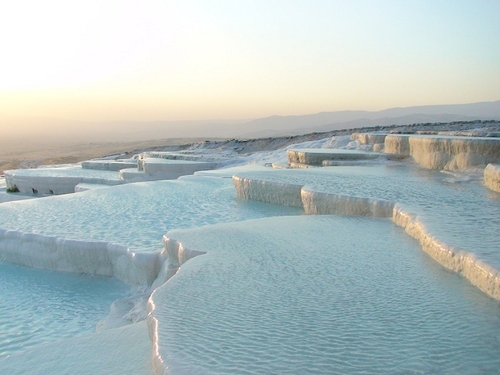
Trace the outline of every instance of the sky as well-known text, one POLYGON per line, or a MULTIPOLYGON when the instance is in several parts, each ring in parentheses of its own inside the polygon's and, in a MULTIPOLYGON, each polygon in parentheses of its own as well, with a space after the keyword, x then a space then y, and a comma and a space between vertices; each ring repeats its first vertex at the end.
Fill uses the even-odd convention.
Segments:
POLYGON ((127 121, 230 119, 251 119, 275 115, 297 115, 340 110, 380 110, 393 107, 440 104, 456 104, 500 100, 500 0, 336 1, 259 0, 99 1, 33 1, 19 0, 0 2, 0 115, 5 116, 48 117, 79 121, 127 121))

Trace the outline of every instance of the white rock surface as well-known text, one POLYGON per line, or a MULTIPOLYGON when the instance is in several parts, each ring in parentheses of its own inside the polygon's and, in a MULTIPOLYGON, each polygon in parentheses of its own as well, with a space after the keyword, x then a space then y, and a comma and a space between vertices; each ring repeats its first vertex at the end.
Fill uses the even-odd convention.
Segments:
POLYGON ((158 158, 144 158, 139 160, 139 169, 149 176, 153 179, 176 179, 181 176, 194 174, 195 172, 205 170, 215 169, 219 164, 212 162, 177 160, 164 159, 158 158))
POLYGON ((392 217, 396 224, 405 228, 410 235, 420 241, 422 249, 446 267, 460 273, 472 283, 494 298, 500 300, 500 257, 491 247, 498 236, 494 229, 499 223, 495 213, 500 207, 483 192, 483 196, 478 196, 476 191, 482 189, 472 181, 473 191, 465 198, 465 190, 446 187, 449 182, 443 179, 442 175, 436 174, 436 183, 423 180, 419 177, 405 172, 394 179, 392 172, 381 167, 337 167, 329 169, 324 168, 311 170, 284 170, 271 173, 265 172, 241 173, 232 177, 238 196, 272 203, 302 206, 307 214, 330 214, 359 215, 379 217, 392 217), (426 228, 424 222, 449 220, 453 215, 457 216, 454 221, 466 235, 459 236, 450 228, 443 233, 433 234, 426 228), (459 211, 455 208, 446 215, 447 200, 460 198, 468 200, 467 205, 461 203, 463 210, 459 211), (467 219, 471 215, 469 210, 482 205, 482 210, 476 210, 475 218, 467 219), (396 203, 404 203, 406 208, 402 211, 401 206, 396 210, 396 203), (453 239, 452 243, 439 238, 453 239), (423 210, 418 208, 422 206, 430 207, 423 210), (413 218, 405 221, 402 217, 413 218), (477 237, 476 241, 469 240, 477 237))
POLYGON ((458 170, 476 167, 484 167, 489 163, 498 163, 500 160, 500 138, 462 137, 423 135, 387 135, 385 142, 385 152, 391 154, 409 155, 419 164, 424 167, 432 169, 445 170, 458 170))
MULTIPOLYGON (((0 360, 0 373, 71 373, 75 367, 86 373, 105 374, 124 373, 145 374, 153 370, 142 360, 152 352, 156 373, 170 373, 171 369, 192 373, 179 365, 184 357, 177 357, 173 367, 169 368, 167 342, 172 336, 162 334, 162 324, 170 323, 160 310, 168 306, 169 300, 161 294, 186 274, 214 257, 200 245, 211 241, 222 242, 230 238, 217 233, 209 235, 206 228, 190 231, 173 231, 174 237, 165 236, 162 251, 156 244, 169 229, 200 227, 205 225, 265 216, 289 214, 286 209, 261 209, 233 196, 304 209, 307 214, 359 215, 389 218, 419 242, 422 249, 444 266, 460 274, 493 298, 500 300, 500 258, 497 253, 499 216, 497 203, 469 176, 446 175, 431 171, 422 172, 384 160, 383 165, 363 166, 345 159, 364 157, 370 153, 324 150, 305 150, 298 148, 288 151, 293 160, 316 163, 326 157, 340 159, 334 168, 309 168, 305 170, 273 170, 258 165, 212 170, 220 160, 216 155, 188 156, 180 160, 146 158, 140 162, 141 172, 134 168, 128 171, 151 176, 172 176, 179 173, 196 172, 197 176, 179 180, 94 189, 94 183, 115 183, 117 172, 111 178, 97 179, 91 174, 99 171, 75 172, 71 169, 16 171, 9 176, 9 183, 29 193, 58 194, 73 186, 74 191, 92 190, 69 196, 38 199, 38 203, 16 202, 0 204, 0 260, 56 270, 115 276, 131 285, 150 286, 156 292, 150 302, 149 330, 153 344, 152 351, 143 323, 120 329, 54 344, 26 354, 0 360), (225 183, 212 183, 210 176, 232 178, 236 193, 225 183), (243 204, 248 213, 239 213, 243 204), (128 349, 135 346, 139 351, 133 353, 128 349)), ((409 155, 426 168, 456 170, 484 165, 490 160, 498 162, 498 139, 387 135, 384 140, 387 154, 409 155)), ((268 219, 260 234, 253 236, 245 223, 227 225, 226 229, 240 233, 224 248, 212 247, 212 252, 228 252, 234 247, 255 249, 272 242, 276 246, 301 246, 304 250, 314 241, 324 242, 330 237, 324 233, 336 229, 310 230, 312 238, 294 241, 296 237, 306 237, 300 227, 282 228, 274 234, 270 228, 276 219, 268 219)), ((233 162, 251 161, 277 165, 285 160, 285 149, 245 156, 233 162)), ((490 163, 484 172, 484 184, 494 191, 499 184, 500 166, 490 163)), ((356 143, 372 143, 381 139, 360 136, 348 146, 343 138, 343 147, 358 147, 356 143)), ((217 272, 231 272, 231 264, 215 260, 217 272)), ((315 141, 315 145, 326 148, 338 140, 315 141)), ((130 315, 141 317, 141 308, 133 308, 130 315)), ((97 165, 88 166, 113 169, 114 163, 97 165)), ((264 263, 262 271, 269 271, 264 263)))
POLYGON ((484 182, 487 187, 492 190, 498 192, 500 192, 500 164, 488 164, 484 171, 484 182))
POLYGON ((368 133, 354 133, 351 135, 351 139, 359 141, 361 144, 366 145, 383 144, 388 133, 386 132, 372 132, 368 133))
POLYGON ((110 160, 92 159, 94 160, 83 161, 81 164, 82 168, 87 169, 103 170, 114 171, 118 171, 122 169, 128 168, 132 168, 137 167, 137 160, 133 159, 121 160, 110 160))
POLYGON ((306 149, 302 149, 298 150, 290 149, 287 153, 289 163, 299 163, 309 165, 321 165, 326 160, 344 161, 363 160, 375 159, 381 156, 380 154, 365 152, 361 152, 350 150, 306 149))
POLYGON ((107 185, 109 186, 118 185, 124 183, 119 178, 118 173, 113 171, 104 171, 88 169, 84 169, 79 166, 74 167, 50 168, 22 169, 5 171, 5 177, 8 188, 17 188, 21 193, 51 195, 74 193, 76 185, 80 183, 87 183, 107 185))

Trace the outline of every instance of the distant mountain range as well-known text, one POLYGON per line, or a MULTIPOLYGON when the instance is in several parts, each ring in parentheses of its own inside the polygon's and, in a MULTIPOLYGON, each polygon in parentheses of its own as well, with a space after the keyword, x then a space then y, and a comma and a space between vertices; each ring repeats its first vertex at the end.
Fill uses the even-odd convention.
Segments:
POLYGON ((422 106, 394 108, 378 111, 347 111, 325 112, 310 115, 296 116, 273 116, 244 123, 239 126, 242 132, 240 136, 246 136, 250 137, 263 136, 293 135, 314 132, 365 127, 395 125, 404 125, 408 124, 479 120, 500 120, 500 101, 467 104, 422 106), (247 129, 247 133, 243 133, 243 129, 247 129))
POLYGON ((252 138, 295 135, 316 132, 364 127, 424 123, 481 120, 500 120, 500 100, 498 101, 467 104, 421 106, 387 109, 379 111, 364 111, 360 110, 327 112, 297 116, 273 116, 254 120, 160 121, 141 122, 121 121, 101 123, 83 122, 45 118, 19 118, 0 116, 0 122, 5 123, 7 132, 4 136, 19 139, 33 138, 40 142, 45 140, 91 142, 122 142, 169 138, 205 137, 236 138, 252 138))

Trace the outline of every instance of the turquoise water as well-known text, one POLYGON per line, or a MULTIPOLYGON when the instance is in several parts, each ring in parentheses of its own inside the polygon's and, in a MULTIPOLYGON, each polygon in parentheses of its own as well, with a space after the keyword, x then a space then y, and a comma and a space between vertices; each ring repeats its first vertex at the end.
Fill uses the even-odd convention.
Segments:
POLYGON ((235 221, 277 215, 298 214, 299 209, 248 201, 236 198, 231 179, 211 177, 201 177, 191 176, 176 180, 136 183, 123 185, 62 196, 47 197, 29 201, 4 203, 0 205, 0 228, 76 240, 113 242, 126 246, 135 251, 154 251, 162 247, 162 236, 170 229, 195 227, 210 224, 235 221))
MULTIPOLYGON (((354 217, 297 217, 303 210, 236 198, 231 178, 193 176, 171 181, 137 183, 64 196, 0 204, 0 228, 84 241, 107 241, 123 244, 137 251, 152 251, 161 247, 161 236, 167 232, 190 248, 208 252, 183 264, 178 274, 153 295, 159 321, 160 350, 172 373, 334 373, 357 374, 498 373, 500 368, 500 306, 462 278, 445 270, 424 254, 416 243, 388 220, 354 217)), ((340 167, 290 171, 240 172, 249 176, 305 184, 312 190, 395 201, 419 215, 431 232, 449 244, 473 251, 493 265, 500 264, 497 245, 500 222, 500 195, 487 191, 475 177, 449 175, 405 165, 390 164, 367 167, 340 167)), ((0 357, 44 343, 92 331, 99 320, 106 315, 113 301, 126 295, 128 289, 115 280, 27 269, 0 263, 0 357)))
POLYGON ((388 220, 356 217, 321 216, 304 216, 263 219, 168 233, 188 247, 208 251, 183 265, 178 274, 153 294, 154 314, 159 320, 161 354, 171 374, 181 373, 280 374, 491 374, 500 372, 500 302, 487 297, 463 278, 447 271, 421 251, 419 245, 388 220))
MULTIPOLYGON (((190 177, 182 180, 151 182, 131 184, 75 194, 34 199, 29 201, 4 203, 0 206, 0 228, 84 241, 100 240, 123 244, 136 251, 153 251, 162 247, 162 237, 169 229, 202 226, 208 224, 277 215, 287 215, 301 213, 299 209, 257 202, 251 202, 236 198, 231 179, 190 177)), ((39 344, 73 336, 85 332, 92 332, 98 321, 107 315, 111 304, 126 287, 113 279, 38 270, 0 263, 0 356, 28 349, 39 344)))
POLYGON ((34 269, 0 262, 0 357, 24 351, 41 344, 86 333, 93 333, 97 323, 109 313, 111 303, 130 294, 130 287, 112 278, 82 275, 34 269))
POLYGON ((303 170, 284 170, 235 173, 241 177, 306 185, 307 190, 342 195, 385 200, 401 204, 408 211, 419 216, 429 232, 448 244, 474 253, 491 265, 500 269, 500 250, 498 246, 500 238, 500 193, 495 193, 483 186, 481 176, 470 174, 453 174, 424 169, 410 165, 393 163, 389 165, 345 167, 327 167, 303 170))

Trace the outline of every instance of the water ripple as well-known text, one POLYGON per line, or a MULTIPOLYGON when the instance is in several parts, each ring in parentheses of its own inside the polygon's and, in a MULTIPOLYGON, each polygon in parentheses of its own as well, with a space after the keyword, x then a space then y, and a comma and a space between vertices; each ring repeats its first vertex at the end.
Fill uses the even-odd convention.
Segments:
POLYGON ((500 368, 500 303, 483 294, 458 275, 448 272, 422 252, 418 244, 388 221, 350 217, 303 217, 263 219, 251 222, 172 232, 168 234, 190 247, 206 250, 207 254, 186 263, 178 274, 153 294, 158 313, 162 353, 172 366, 172 373, 188 373, 194 368, 202 368, 205 373, 258 374, 266 373, 365 374, 457 374, 498 373, 500 368))
POLYGON ((125 297, 129 292, 128 287, 114 279, 104 277, 84 276, 75 274, 33 269, 0 262, 0 333, 0 357, 23 351, 43 343, 54 341, 59 339, 72 337, 79 334, 93 332, 97 323, 109 313, 109 307, 114 300, 125 297))

